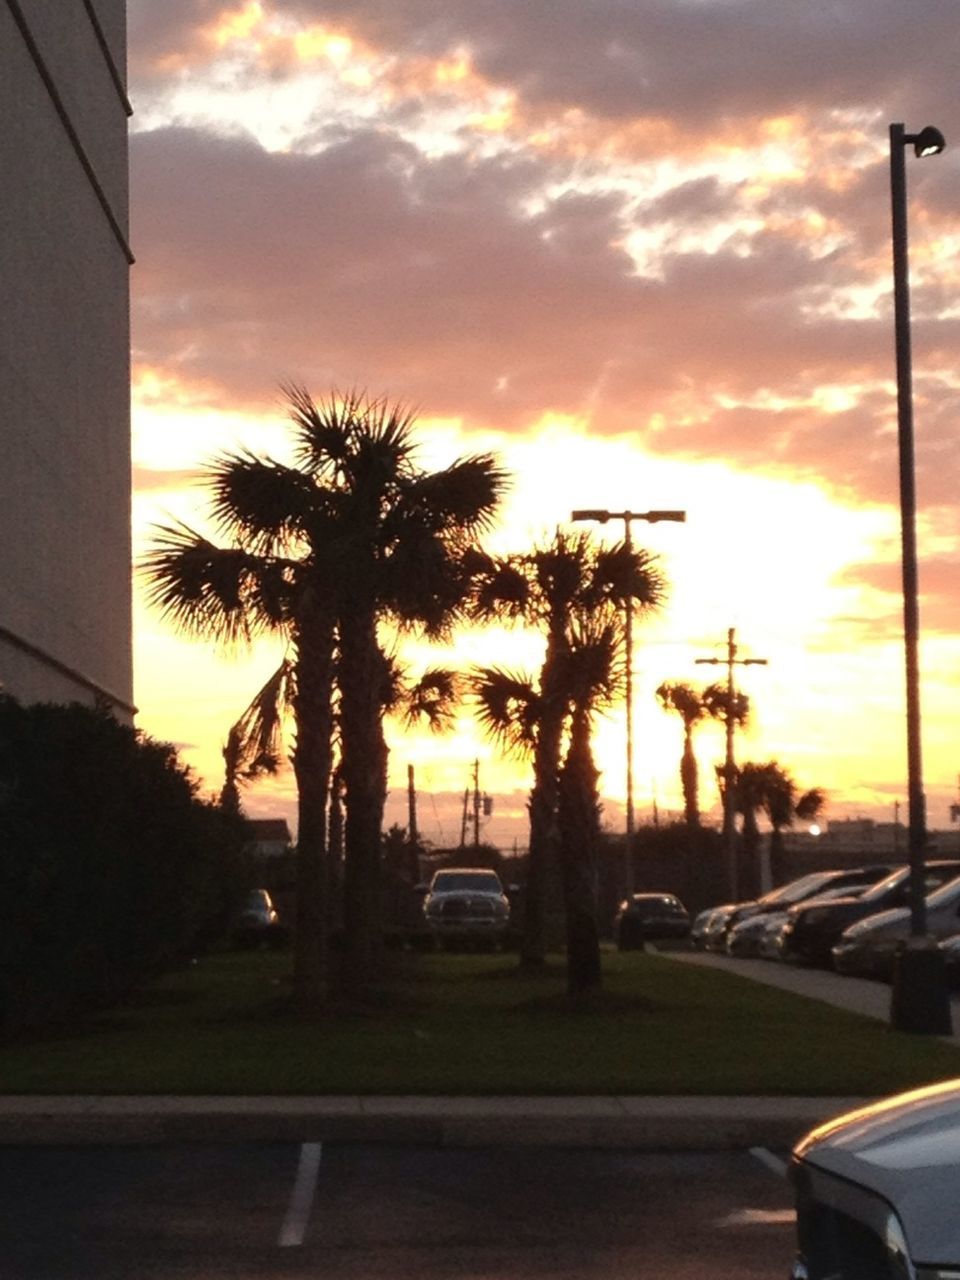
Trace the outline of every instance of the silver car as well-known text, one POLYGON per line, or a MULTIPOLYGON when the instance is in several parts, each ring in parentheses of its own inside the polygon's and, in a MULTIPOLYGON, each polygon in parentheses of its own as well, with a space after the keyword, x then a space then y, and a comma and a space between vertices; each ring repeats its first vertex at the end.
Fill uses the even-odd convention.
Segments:
POLYGON ((510 915, 510 903, 495 871, 483 868, 449 868, 435 872, 423 903, 424 921, 435 940, 441 942, 497 946, 508 930, 510 915))
MULTIPOLYGON (((900 907, 870 916, 848 927, 832 950, 834 966, 839 973, 888 979, 893 972, 894 956, 899 945, 910 937, 910 908, 900 907)), ((960 878, 954 878, 926 897, 927 934, 936 939, 946 938, 960 931, 960 878)))
POLYGON ((791 1271, 792 1280, 958 1280, 960 1267, 960 1079, 902 1094, 844 1115, 811 1132, 795 1147, 790 1171, 796 1194, 799 1253, 791 1271))

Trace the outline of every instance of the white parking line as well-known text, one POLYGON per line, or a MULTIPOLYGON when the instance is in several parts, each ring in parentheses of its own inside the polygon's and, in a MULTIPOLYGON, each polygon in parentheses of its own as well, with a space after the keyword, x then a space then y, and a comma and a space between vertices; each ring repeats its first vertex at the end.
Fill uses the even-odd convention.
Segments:
POLYGON ((302 1245, 311 1212, 322 1154, 322 1143, 304 1143, 301 1147, 296 1178, 288 1210, 280 1232, 278 1243, 279 1247, 294 1247, 302 1245))
POLYGON ((759 1147, 749 1148, 750 1154, 767 1168, 781 1177, 787 1177, 788 1164, 765 1148, 759 1147))

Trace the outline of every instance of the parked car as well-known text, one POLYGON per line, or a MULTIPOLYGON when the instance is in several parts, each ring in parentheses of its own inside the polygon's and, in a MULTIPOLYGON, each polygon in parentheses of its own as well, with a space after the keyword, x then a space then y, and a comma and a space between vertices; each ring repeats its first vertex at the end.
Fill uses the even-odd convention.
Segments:
POLYGON ((284 945, 288 939, 287 931, 282 924, 268 891, 261 888, 251 891, 233 926, 232 937, 234 945, 242 949, 255 949, 263 944, 276 948, 284 945))
MULTIPOLYGON (((831 952, 835 968, 840 973, 888 980, 892 974, 895 953, 899 944, 906 941, 910 934, 910 909, 905 907, 885 911, 859 921, 845 929, 831 952)), ((960 931, 960 877, 947 882, 926 898, 927 934, 936 939, 943 939, 960 931)))
POLYGON ((706 948, 706 939, 710 929, 711 923, 718 913, 728 910, 727 904, 720 906, 710 907, 700 912, 694 919, 692 923, 689 938, 694 949, 702 950, 706 948))
POLYGON ((846 1114, 810 1132, 794 1149, 790 1168, 797 1208, 798 1254, 791 1273, 793 1280, 944 1280, 960 1276, 960 1217, 955 1210, 960 1197, 960 1080, 952 1080, 896 1096, 846 1114))
MULTIPOLYGON (((828 904, 819 899, 797 905, 790 909, 783 937, 783 953, 785 959, 830 967, 832 963, 831 951, 845 929, 858 920, 888 909, 909 905, 909 867, 902 866, 858 896, 840 897, 828 904)), ((926 863, 926 891, 928 895, 944 883, 960 875, 960 860, 937 860, 926 863)))
POLYGON ((423 902, 423 912, 426 925, 435 940, 445 945, 468 944, 495 947, 501 942, 509 927, 510 905, 496 871, 484 868, 451 868, 435 871, 423 902))
POLYGON ((688 911, 676 896, 666 893, 637 893, 621 902, 613 923, 614 938, 619 950, 642 949, 645 941, 684 938, 690 933, 691 925, 688 911))
POLYGON ((718 909, 719 914, 712 920, 705 936, 706 948, 725 952, 727 931, 740 921, 765 911, 780 910, 823 893, 829 888, 852 887, 874 883, 889 873, 891 867, 884 865, 813 872, 782 885, 758 899, 729 905, 718 909))
MULTIPOLYGON (((768 958, 781 958, 780 938, 789 918, 791 910, 797 909, 782 908, 778 910, 762 912, 740 921, 727 931, 727 953, 733 956, 748 957, 764 956, 768 958), (772 938, 778 939, 774 945, 772 938)), ((860 886, 857 890, 845 885, 839 888, 827 889, 813 899, 812 903, 828 903, 836 896, 842 895, 846 896, 864 892, 867 886, 860 886)))

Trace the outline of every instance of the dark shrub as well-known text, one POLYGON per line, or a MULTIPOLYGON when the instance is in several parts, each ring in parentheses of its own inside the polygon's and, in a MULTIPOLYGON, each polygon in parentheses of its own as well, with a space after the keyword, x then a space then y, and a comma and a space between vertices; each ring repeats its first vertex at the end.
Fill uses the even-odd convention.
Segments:
POLYGON ((240 820, 197 798, 196 785, 170 745, 152 741, 100 712, 76 705, 22 705, 0 696, 0 1026, 5 1034, 64 1020, 84 1010, 105 1005, 209 943, 225 929, 238 897, 247 889, 243 861, 243 832, 240 820))

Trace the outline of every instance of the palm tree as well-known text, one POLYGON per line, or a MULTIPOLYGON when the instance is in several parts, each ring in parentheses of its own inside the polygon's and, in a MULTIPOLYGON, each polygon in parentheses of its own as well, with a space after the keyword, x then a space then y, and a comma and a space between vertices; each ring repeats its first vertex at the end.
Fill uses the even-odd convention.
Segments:
POLYGON ((570 534, 558 529, 549 542, 498 562, 490 561, 481 577, 474 610, 481 618, 518 619, 542 629, 547 643, 536 690, 536 720, 532 748, 534 781, 529 800, 530 836, 521 965, 526 968, 542 967, 546 952, 546 881, 558 852, 559 780, 563 735, 570 704, 570 692, 564 681, 564 662, 570 648, 571 624, 592 614, 619 614, 628 597, 642 610, 654 609, 664 597, 664 582, 651 554, 622 544, 598 548, 587 533, 570 534))
POLYGON ((710 714, 703 700, 703 695, 687 683, 667 681, 661 684, 656 691, 656 696, 664 710, 676 712, 682 718, 684 741, 680 772, 686 823, 692 830, 700 827, 698 789, 698 765, 693 746, 693 729, 710 714))
POLYGON ((760 876, 759 869, 760 832, 757 819, 760 812, 764 813, 770 823, 770 869, 774 884, 782 881, 783 829, 792 825, 796 819, 811 820, 822 810, 826 797, 822 789, 814 788, 800 795, 792 775, 775 760, 764 763, 746 763, 737 771, 736 788, 736 807, 743 817, 743 859, 746 876, 753 892, 759 889, 760 876))
POLYGON ((334 696, 336 690, 346 813, 344 827, 344 984, 361 992, 375 979, 380 946, 379 871, 387 753, 382 724, 389 675, 378 631, 384 620, 443 636, 460 614, 470 590, 477 538, 491 523, 507 478, 489 454, 467 457, 438 472, 424 472, 414 463, 413 416, 405 407, 353 393, 316 403, 302 387, 286 387, 295 459, 291 466, 244 452, 222 456, 210 468, 214 517, 232 545, 220 548, 185 526, 164 527, 145 561, 153 602, 183 630, 229 643, 248 640, 266 629, 282 632, 292 656, 296 739, 293 756, 299 807, 298 887, 310 898, 314 943, 299 963, 297 985, 317 999, 323 964, 323 860, 326 843, 326 806, 333 758, 334 696))
POLYGON ((770 843, 770 862, 771 874, 774 884, 781 883, 784 877, 783 866, 783 830, 793 825, 794 821, 812 821, 820 814, 826 802, 826 794, 821 788, 813 788, 801 794, 792 775, 775 761, 770 761, 767 766, 767 784, 763 807, 771 826, 770 843))

